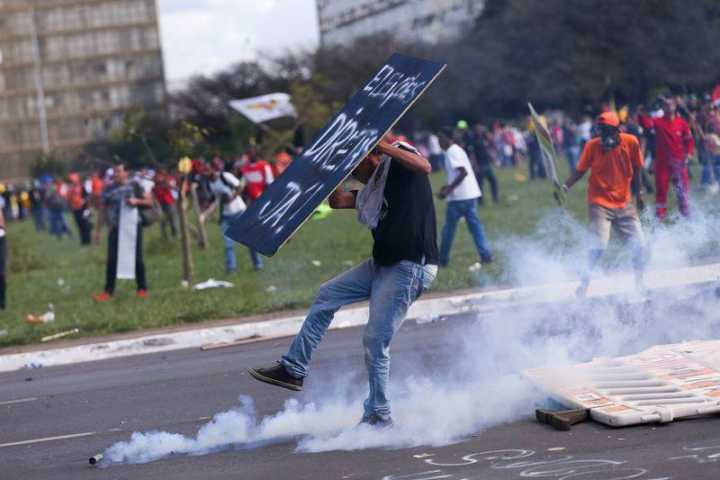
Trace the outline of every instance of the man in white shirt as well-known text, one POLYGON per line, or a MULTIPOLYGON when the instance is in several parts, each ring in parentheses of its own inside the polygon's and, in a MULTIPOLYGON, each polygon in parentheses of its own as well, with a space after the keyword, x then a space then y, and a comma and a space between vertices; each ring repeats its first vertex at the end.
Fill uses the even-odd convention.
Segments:
MULTIPOLYGON (((477 215, 476 206, 477 200, 482 194, 472 168, 468 155, 454 140, 454 132, 451 128, 445 127, 440 130, 438 135, 441 146, 445 152, 445 167, 448 178, 448 184, 443 186, 439 194, 439 199, 447 199, 447 206, 445 224, 442 231, 440 254, 440 266, 447 266, 449 262, 450 251, 458 223, 461 218, 465 218, 467 225, 475 243, 479 257, 482 263, 490 263, 492 259, 492 254, 487 244, 482 223, 477 215)), ((476 263, 472 269, 479 269, 482 264, 476 263)))
MULTIPOLYGON (((246 210, 246 206, 240 195, 243 185, 241 181, 234 175, 223 170, 224 166, 222 162, 214 163, 210 171, 209 180, 210 191, 214 194, 215 199, 209 207, 202 215, 207 218, 219 204, 220 210, 220 226, 223 234, 225 253, 225 266, 227 273, 234 273, 237 269, 237 262, 234 247, 235 242, 224 235, 224 233, 232 221, 236 216, 240 215, 246 210)), ((251 250, 251 255, 254 264, 257 265, 256 260, 253 255, 258 255, 251 250)))

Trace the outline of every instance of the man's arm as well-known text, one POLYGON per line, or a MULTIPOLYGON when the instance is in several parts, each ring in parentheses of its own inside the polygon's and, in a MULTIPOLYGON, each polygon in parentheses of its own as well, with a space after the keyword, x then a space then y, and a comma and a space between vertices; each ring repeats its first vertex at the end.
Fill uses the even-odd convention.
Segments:
POLYGON ((356 206, 356 201, 357 191, 344 191, 342 184, 329 196, 329 204, 331 208, 336 209, 354 209, 356 206))
POLYGON ((377 150, 382 153, 385 154, 398 161, 404 166, 415 173, 427 175, 431 174, 432 168, 428 160, 419 155, 401 148, 395 147, 383 140, 377 145, 377 150))
POLYGON ((214 211, 217 207, 219 203, 219 201, 216 195, 213 200, 208 207, 208 208, 201 212, 199 216, 200 220, 204 222, 214 211))
POLYGON ((585 171, 581 171, 577 170, 573 171, 569 177, 562 186, 565 191, 569 191, 571 187, 585 175, 585 171))
POLYGON ((468 174, 468 173, 465 167, 457 167, 455 170, 458 174, 452 183, 447 185, 443 186, 439 194, 438 195, 440 199, 444 199, 446 197, 459 186, 468 174))
POLYGON ((585 174, 592 166, 590 142, 585 144, 585 145, 581 154, 580 159, 575 169, 561 187, 564 192, 569 191, 576 182, 583 178, 585 174))

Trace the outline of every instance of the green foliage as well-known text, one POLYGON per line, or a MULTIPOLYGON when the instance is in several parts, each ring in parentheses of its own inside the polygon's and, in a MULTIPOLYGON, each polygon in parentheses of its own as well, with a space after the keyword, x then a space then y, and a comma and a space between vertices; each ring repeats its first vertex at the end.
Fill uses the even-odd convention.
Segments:
POLYGON ((206 146, 204 142, 208 133, 207 129, 198 126, 186 120, 182 120, 170 130, 169 135, 170 150, 172 158, 176 160, 185 157, 194 157, 205 153, 206 146))
POLYGON ((709 88, 718 78, 717 69, 712 67, 720 62, 720 31, 717 27, 720 12, 715 1, 688 2, 677 0, 584 0, 580 1, 550 0, 531 2, 523 0, 489 0, 484 13, 478 20, 474 32, 448 49, 449 77, 453 86, 464 85, 463 94, 451 96, 449 87, 432 93, 437 102, 448 99, 450 108, 467 110, 470 114, 478 112, 505 115, 523 112, 526 100, 531 99, 542 107, 550 106, 580 110, 587 103, 597 104, 615 97, 620 103, 645 102, 648 91, 661 86, 669 86, 679 90, 709 88))

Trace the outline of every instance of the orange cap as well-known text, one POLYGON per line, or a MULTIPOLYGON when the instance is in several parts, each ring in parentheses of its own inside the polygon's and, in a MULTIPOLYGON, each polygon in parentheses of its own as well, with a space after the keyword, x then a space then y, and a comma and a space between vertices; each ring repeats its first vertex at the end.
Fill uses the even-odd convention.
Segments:
POLYGON ((597 121, 598 124, 611 126, 614 127, 619 127, 620 122, 617 113, 611 111, 609 112, 604 112, 599 115, 597 121))

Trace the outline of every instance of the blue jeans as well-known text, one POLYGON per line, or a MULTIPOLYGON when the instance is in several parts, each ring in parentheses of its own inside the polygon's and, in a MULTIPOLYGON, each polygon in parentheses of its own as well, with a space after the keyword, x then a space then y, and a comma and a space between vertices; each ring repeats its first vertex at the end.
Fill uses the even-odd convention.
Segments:
POLYGON ((437 272, 437 265, 422 265, 405 260, 391 266, 377 266, 373 260, 369 260, 322 285, 298 335, 294 339, 287 354, 282 357, 281 363, 292 376, 303 379, 307 374, 313 351, 317 348, 334 317, 335 312, 345 305, 369 299, 369 317, 363 339, 366 365, 369 377, 369 395, 364 404, 364 417, 375 414, 384 419, 390 417, 390 407, 386 392, 389 375, 390 359, 389 347, 394 334, 400 327, 410 306, 433 281, 437 272))
POLYGON ((448 201, 447 206, 445 224, 443 228, 442 235, 440 253, 440 264, 446 266, 449 262, 450 256, 450 252, 459 220, 464 217, 474 242, 479 255, 483 259, 491 257, 491 252, 487 244, 483 226, 477 214, 475 199, 468 200, 448 201))
POLYGON ((32 216, 34 221, 35 227, 37 231, 44 231, 45 229, 44 208, 41 206, 36 206, 31 209, 32 216))
POLYGON ((59 238, 61 238, 63 234, 67 234, 68 236, 72 236, 70 231, 65 220, 63 210, 49 210, 49 228, 50 234, 57 236, 59 238))
MULTIPOLYGON (((223 237, 225 256, 225 268, 228 273, 237 272, 237 262, 234 248, 235 242, 224 234, 235 217, 236 216, 223 216, 220 221, 220 226, 223 237)), ((252 249, 249 249, 251 260, 255 269, 258 270, 262 269, 263 265, 262 259, 258 253, 252 249)))

